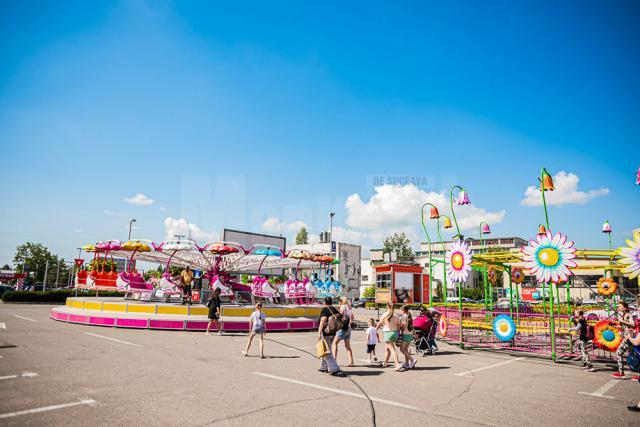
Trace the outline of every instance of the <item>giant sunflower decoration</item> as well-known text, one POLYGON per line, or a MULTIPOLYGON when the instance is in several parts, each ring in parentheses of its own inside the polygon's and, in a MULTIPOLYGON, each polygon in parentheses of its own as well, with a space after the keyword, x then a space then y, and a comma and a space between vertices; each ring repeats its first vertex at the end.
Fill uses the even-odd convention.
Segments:
POLYGON ((523 258, 526 267, 531 273, 535 274, 538 283, 549 282, 557 283, 562 281, 566 281, 571 274, 571 268, 578 267, 574 260, 576 250, 573 246, 575 242, 567 241, 567 236, 560 233, 553 235, 548 230, 546 233, 537 235, 536 241, 530 239, 529 246, 522 248, 523 258))
POLYGON ((512 340, 515 335, 516 331, 516 326, 511 316, 504 314, 496 316, 493 322, 493 332, 497 338, 504 342, 512 340))
POLYGON ((525 276, 523 269, 520 267, 516 267, 512 269, 511 274, 512 281, 517 284, 521 284, 524 282, 525 276))
POLYGON ((472 258, 471 251, 467 243, 460 240, 455 240, 450 246, 445 255, 445 259, 447 267, 447 273, 448 277, 451 282, 466 282, 466 281, 471 270, 471 262, 472 258))
POLYGON ((606 296, 611 296, 616 292, 617 288, 617 283, 611 278, 607 277, 603 277, 598 280, 597 285, 597 291, 599 295, 606 296))
POLYGON ((609 320, 601 320, 594 326, 594 344, 599 347, 608 351, 615 352, 621 343, 623 339, 622 335, 619 329, 615 326, 613 322, 609 320))
POLYGON ((446 337, 447 331, 447 320, 446 315, 442 314, 440 317, 438 327, 439 332, 442 337, 446 337))
POLYGON ((622 257, 619 261, 620 264, 626 265, 626 267, 621 271, 630 278, 633 279, 640 276, 640 233, 634 233, 634 240, 626 240, 628 247, 620 247, 617 251, 622 257))

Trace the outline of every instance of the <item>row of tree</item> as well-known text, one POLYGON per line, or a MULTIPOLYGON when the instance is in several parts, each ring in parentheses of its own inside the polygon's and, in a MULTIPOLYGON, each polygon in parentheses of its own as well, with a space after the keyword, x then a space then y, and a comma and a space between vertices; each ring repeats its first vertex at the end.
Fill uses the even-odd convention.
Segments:
MULTIPOLYGON (((28 273, 29 280, 33 280, 37 283, 44 282, 45 272, 47 276, 47 284, 53 284, 57 276, 59 283, 66 283, 59 280, 63 278, 67 279, 71 271, 70 267, 63 258, 51 252, 47 247, 40 243, 27 242, 17 246, 13 262, 15 270, 20 273, 28 273)), ((11 266, 5 265, 2 269, 11 269, 11 266)))

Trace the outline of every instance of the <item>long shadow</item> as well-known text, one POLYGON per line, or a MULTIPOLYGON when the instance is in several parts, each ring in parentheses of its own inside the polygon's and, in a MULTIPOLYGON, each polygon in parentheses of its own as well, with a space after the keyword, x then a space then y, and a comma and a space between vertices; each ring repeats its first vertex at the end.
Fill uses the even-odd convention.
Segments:
MULTIPOLYGON (((300 356, 265 356, 265 359, 295 359, 300 358, 300 356)), ((258 356, 253 356, 254 357, 260 357, 258 356)), ((253 357, 251 356, 249 356, 249 357, 253 357)))
POLYGON ((466 354, 462 352, 445 350, 443 351, 439 351, 435 354, 438 355, 451 355, 466 354))
POLYGON ((416 366, 410 370, 417 371, 428 371, 435 370, 450 369, 450 367, 448 366, 439 366, 427 367, 416 366))
POLYGON ((384 372, 380 370, 376 371, 344 371, 345 375, 348 376, 378 376, 380 375, 384 372))

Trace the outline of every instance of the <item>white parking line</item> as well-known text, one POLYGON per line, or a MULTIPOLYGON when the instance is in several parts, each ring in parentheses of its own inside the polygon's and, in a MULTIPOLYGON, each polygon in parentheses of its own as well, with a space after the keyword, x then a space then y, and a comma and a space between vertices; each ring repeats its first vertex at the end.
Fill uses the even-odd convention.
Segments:
POLYGON ((491 365, 486 366, 459 373, 455 374, 457 376, 467 376, 476 372, 477 372, 494 368, 515 362, 516 361, 526 359, 526 357, 521 357, 519 358, 515 358, 491 365))
POLYGON ((6 324, 4 322, 0 322, 0 329, 6 329, 6 324))
POLYGON ((121 340, 96 334, 85 332, 85 334, 91 336, 120 343, 138 347, 144 347, 141 345, 137 344, 126 341, 121 340))
POLYGON ((592 393, 580 392, 579 394, 592 396, 595 397, 605 398, 609 399, 613 399, 616 397, 605 395, 605 393, 613 388, 620 380, 616 379, 612 379, 592 393))
POLYGON ((16 375, 0 376, 0 380, 15 379, 22 377, 28 378, 37 377, 38 375, 37 373, 33 372, 24 372, 20 375, 16 375))
POLYGON ((94 399, 83 398, 76 402, 54 405, 43 407, 20 411, 0 414, 0 419, 9 418, 28 414, 37 413, 55 410, 82 405, 90 405, 92 406, 97 403, 94 399))
MULTIPOLYGON (((254 372, 254 374, 268 378, 300 385, 321 390, 366 400, 368 398, 364 394, 356 393, 309 383, 287 378, 259 372, 254 372)), ((424 410, 418 407, 384 399, 368 396, 371 401, 391 406, 399 407, 419 412, 424 412, 424 410)))
POLYGON ((20 319, 25 320, 32 322, 38 322, 37 320, 22 316, 13 314, 13 316, 20 319))

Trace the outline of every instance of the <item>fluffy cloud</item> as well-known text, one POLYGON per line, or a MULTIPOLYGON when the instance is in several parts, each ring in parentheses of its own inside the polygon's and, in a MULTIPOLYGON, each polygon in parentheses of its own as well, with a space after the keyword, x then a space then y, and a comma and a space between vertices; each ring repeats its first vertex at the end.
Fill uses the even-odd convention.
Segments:
POLYGON ((154 199, 152 199, 141 193, 138 193, 132 197, 128 198, 124 198, 124 201, 127 203, 139 206, 148 206, 153 204, 154 203, 154 199))
MULTIPOLYGON (((584 204, 595 198, 609 194, 610 190, 606 188, 591 190, 585 192, 578 189, 580 179, 577 175, 561 171, 553 176, 555 190, 545 192, 546 201, 548 205, 579 204, 584 204)), ((538 206, 542 205, 542 200, 539 187, 535 186, 529 186, 524 193, 525 197, 521 202, 524 206, 538 206)))
MULTIPOLYGON (((353 194, 347 198, 345 205, 347 212, 346 222, 349 226, 359 229, 376 230, 386 235, 394 230, 404 230, 405 234, 417 236, 416 231, 410 231, 420 223, 420 209, 423 204, 429 202, 437 206, 441 214, 450 215, 448 197, 444 193, 430 192, 419 189, 414 184, 403 185, 386 185, 375 187, 375 193, 368 201, 364 202, 359 194, 353 194)), ((473 205, 456 206, 456 214, 460 230, 475 229, 481 221, 486 221, 492 225, 501 222, 506 214, 505 210, 491 212, 473 205)))
POLYGON ((276 217, 270 217, 265 220, 261 226, 262 230, 273 233, 287 234, 298 233, 301 228, 305 227, 309 233, 309 227, 306 223, 302 221, 286 222, 282 222, 276 217))
POLYGON ((175 235, 183 235, 189 237, 190 235, 192 239, 201 242, 206 242, 218 239, 217 233, 213 232, 206 232, 193 223, 189 223, 185 218, 178 218, 168 217, 164 219, 165 236, 166 240, 175 239, 175 235))

